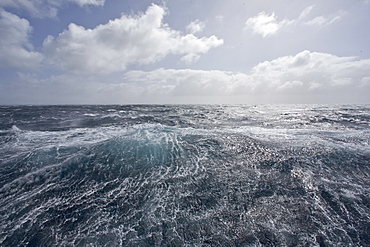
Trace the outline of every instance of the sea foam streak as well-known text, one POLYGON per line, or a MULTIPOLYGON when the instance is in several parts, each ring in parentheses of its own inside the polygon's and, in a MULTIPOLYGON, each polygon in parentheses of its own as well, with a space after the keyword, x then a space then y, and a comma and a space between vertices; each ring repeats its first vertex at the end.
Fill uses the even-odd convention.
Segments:
POLYGON ((370 106, 360 106, 153 106, 37 106, 1 107, 0 148, 0 244, 6 246, 202 246, 300 246, 305 245, 366 246, 370 244, 370 184, 369 179, 370 106))

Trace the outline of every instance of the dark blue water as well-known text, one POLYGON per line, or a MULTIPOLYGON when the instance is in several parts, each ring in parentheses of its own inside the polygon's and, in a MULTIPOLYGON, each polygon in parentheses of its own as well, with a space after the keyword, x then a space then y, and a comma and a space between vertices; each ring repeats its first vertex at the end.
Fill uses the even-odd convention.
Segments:
POLYGON ((199 106, 174 106, 138 105, 130 106, 0 106, 0 246, 370 246, 370 105, 328 106, 324 105, 228 106, 211 105, 199 106))

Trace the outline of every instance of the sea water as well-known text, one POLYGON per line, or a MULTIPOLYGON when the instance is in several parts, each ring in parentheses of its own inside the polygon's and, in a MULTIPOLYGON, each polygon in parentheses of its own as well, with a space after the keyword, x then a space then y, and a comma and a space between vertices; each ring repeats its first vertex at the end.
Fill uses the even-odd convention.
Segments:
POLYGON ((364 105, 171 105, 127 105, 118 106, 0 106, 0 246, 370 246, 370 105, 364 105))

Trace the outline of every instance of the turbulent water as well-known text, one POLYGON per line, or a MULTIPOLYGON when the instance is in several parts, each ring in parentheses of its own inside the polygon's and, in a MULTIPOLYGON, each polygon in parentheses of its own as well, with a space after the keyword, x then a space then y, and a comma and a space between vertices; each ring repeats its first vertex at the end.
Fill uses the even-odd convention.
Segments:
POLYGON ((202 106, 180 105, 136 105, 132 106, 0 106, 0 246, 370 246, 370 106, 284 105, 240 106, 206 105, 202 106))

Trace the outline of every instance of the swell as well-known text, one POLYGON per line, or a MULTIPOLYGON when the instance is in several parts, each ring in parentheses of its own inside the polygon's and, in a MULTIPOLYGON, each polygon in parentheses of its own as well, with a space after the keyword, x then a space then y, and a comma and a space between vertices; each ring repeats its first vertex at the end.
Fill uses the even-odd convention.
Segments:
POLYGON ((369 243, 370 202, 369 165, 370 155, 366 148, 369 133, 360 129, 353 132, 330 129, 294 129, 235 126, 220 128, 183 128, 159 124, 144 123, 125 126, 105 126, 97 128, 76 128, 58 131, 10 130, 4 135, 12 140, 3 143, 1 153, 7 154, 1 162, 0 209, 0 244, 6 246, 86 246, 143 246, 182 245, 257 246, 344 245, 348 246, 365 245, 369 243))

